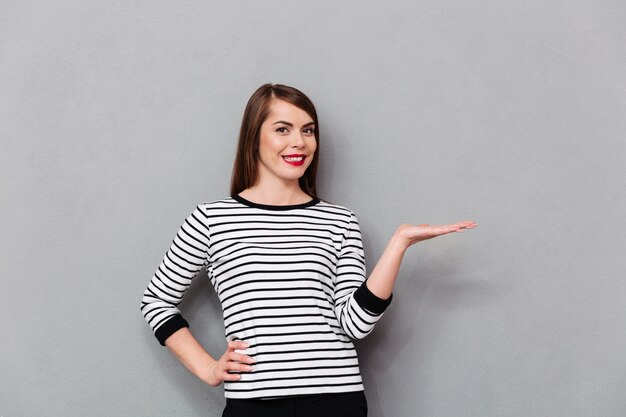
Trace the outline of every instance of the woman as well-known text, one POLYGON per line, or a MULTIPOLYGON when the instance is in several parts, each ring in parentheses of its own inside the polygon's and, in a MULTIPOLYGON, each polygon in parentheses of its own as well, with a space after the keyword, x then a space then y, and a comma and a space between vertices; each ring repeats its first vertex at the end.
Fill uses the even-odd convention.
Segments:
POLYGON ((223 416, 366 416, 367 408, 356 353, 351 340, 362 338, 370 332, 391 301, 393 288, 405 250, 414 243, 441 235, 476 227, 475 222, 467 221, 445 226, 401 225, 397 229, 369 278, 365 280, 365 264, 358 220, 349 209, 318 199, 316 187, 316 175, 319 151, 319 125, 313 103, 297 89, 282 85, 264 84, 251 96, 244 113, 232 178, 231 197, 199 205, 184 222, 144 294, 141 309, 159 341, 175 354, 191 372, 211 386, 224 385, 227 403, 223 416), (209 355, 193 336, 177 307, 192 279, 204 266, 221 302, 228 346, 225 353, 216 359, 209 355))

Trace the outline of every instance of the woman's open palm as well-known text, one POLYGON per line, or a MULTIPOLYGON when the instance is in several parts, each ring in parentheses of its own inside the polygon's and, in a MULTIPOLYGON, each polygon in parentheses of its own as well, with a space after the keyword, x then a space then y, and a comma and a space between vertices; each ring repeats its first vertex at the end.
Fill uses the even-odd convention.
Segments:
POLYGON ((436 226, 425 224, 414 225, 408 224, 403 224, 399 226, 396 233, 405 242, 407 247, 408 247, 418 242, 454 232, 460 232, 466 229, 471 229, 477 227, 476 223, 472 221, 463 221, 453 224, 436 226))

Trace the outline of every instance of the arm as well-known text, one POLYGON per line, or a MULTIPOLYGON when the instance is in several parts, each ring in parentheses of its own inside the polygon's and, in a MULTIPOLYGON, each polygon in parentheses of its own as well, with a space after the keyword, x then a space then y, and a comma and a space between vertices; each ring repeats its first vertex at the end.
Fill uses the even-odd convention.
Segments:
POLYGON ((354 214, 350 212, 350 218, 346 227, 336 268, 334 303, 335 314, 342 329, 351 339, 361 339, 371 332, 376 324, 391 301, 391 295, 384 298, 379 297, 371 292, 365 284, 365 276, 366 272, 362 238, 359 224, 354 214))
POLYGON ((239 380, 241 375, 228 373, 228 371, 251 371, 250 366, 242 363, 252 363, 252 357, 235 352, 236 349, 244 349, 248 346, 244 342, 236 341, 230 342, 224 355, 217 360, 211 357, 198 342, 188 328, 188 324, 177 307, 197 273, 208 262, 208 249, 210 245, 210 231, 203 211, 198 207, 185 221, 178 231, 175 238, 144 293, 141 305, 141 311, 161 344, 166 346, 193 374, 211 386, 217 386, 223 381, 239 380))
POLYGON ((229 371, 249 372, 253 370, 252 365, 253 359, 248 356, 234 351, 237 349, 245 349, 249 346, 244 342, 240 341, 232 341, 228 343, 227 351, 217 361, 209 355, 192 334, 189 329, 185 327, 180 329, 167 338, 165 342, 168 349, 195 375, 210 386, 218 386, 224 381, 235 381, 240 379, 242 375, 229 373, 229 371))
POLYGON ((185 220, 179 229, 170 247, 145 290, 141 304, 141 311, 161 344, 165 346, 165 341, 171 334, 184 327, 188 327, 188 324, 179 311, 178 306, 196 274, 207 262, 210 243, 210 234, 205 215, 198 206, 185 220))
POLYGON ((478 225, 472 221, 465 221, 454 224, 442 226, 432 226, 425 224, 421 224, 416 226, 406 224, 400 225, 392 237, 367 281, 367 288, 375 295, 383 299, 390 297, 398 274, 403 257, 408 247, 418 242, 442 235, 455 232, 460 232, 464 229, 470 229, 474 228, 478 225))

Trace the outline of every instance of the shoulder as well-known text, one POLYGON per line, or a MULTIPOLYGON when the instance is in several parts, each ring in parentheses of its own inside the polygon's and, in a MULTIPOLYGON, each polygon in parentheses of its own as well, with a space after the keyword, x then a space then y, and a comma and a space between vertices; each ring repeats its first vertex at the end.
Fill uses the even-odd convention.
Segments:
POLYGON ((207 202, 199 203, 195 210, 208 214, 213 211, 220 210, 237 207, 237 202, 231 197, 226 197, 221 199, 207 202))
POLYGON ((325 200, 320 200, 320 202, 313 207, 319 210, 323 213, 327 213, 329 215, 336 216, 342 218, 348 222, 355 222, 357 221, 355 213, 349 208, 345 206, 329 202, 325 200))
POLYGON ((210 219, 222 215, 229 213, 229 209, 235 207, 236 203, 231 197, 225 197, 227 198, 200 203, 195 207, 187 219, 193 218, 202 223, 208 226, 210 219))

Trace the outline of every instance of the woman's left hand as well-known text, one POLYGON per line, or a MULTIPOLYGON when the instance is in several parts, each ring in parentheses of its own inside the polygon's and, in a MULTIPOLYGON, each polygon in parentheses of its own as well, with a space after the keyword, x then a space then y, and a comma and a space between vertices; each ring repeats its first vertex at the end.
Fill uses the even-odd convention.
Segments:
POLYGON ((466 229, 472 229, 478 226, 474 221, 463 221, 454 224, 434 226, 433 225, 423 224, 416 225, 404 224, 400 225, 396 231, 395 237, 401 241, 406 248, 418 242, 454 232, 461 232, 466 229))

